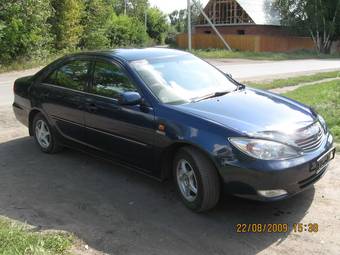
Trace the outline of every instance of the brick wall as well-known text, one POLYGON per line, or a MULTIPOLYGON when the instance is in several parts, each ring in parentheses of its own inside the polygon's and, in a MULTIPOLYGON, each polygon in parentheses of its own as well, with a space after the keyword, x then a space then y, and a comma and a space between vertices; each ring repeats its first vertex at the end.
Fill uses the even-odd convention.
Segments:
MULTIPOLYGON (((255 35, 264 35, 281 36, 285 36, 290 35, 290 32, 288 31, 284 28, 280 26, 266 25, 219 25, 215 27, 219 30, 220 34, 238 35, 236 34, 255 35)), ((213 33, 214 33, 211 27, 209 26, 205 26, 199 25, 194 27, 194 33, 201 34, 208 33, 206 34, 213 33)))

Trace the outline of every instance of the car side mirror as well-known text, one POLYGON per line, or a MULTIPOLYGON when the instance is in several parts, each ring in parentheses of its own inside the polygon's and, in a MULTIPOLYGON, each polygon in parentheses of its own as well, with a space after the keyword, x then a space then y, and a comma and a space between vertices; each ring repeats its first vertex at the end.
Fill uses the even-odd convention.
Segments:
POLYGON ((137 92, 125 92, 121 94, 118 99, 118 103, 121 105, 130 105, 128 106, 138 105, 142 103, 142 99, 141 95, 137 92))

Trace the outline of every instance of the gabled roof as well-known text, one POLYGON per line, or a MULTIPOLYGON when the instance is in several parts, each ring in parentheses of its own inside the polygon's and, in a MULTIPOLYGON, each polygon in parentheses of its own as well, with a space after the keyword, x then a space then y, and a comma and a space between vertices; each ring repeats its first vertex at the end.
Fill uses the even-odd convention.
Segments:
POLYGON ((255 24, 262 25, 280 25, 280 18, 278 13, 271 8, 272 4, 273 4, 274 0, 236 0, 252 19, 253 20, 255 24))

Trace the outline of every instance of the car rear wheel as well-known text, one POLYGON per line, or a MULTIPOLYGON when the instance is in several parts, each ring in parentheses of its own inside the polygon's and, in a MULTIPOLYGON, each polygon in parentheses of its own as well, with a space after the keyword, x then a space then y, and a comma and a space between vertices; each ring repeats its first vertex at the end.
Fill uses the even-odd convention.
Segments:
POLYGON ((61 150, 62 147, 58 144, 51 127, 44 116, 40 113, 38 113, 35 117, 33 121, 33 125, 34 137, 37 144, 43 152, 48 153, 55 153, 61 150))
POLYGON ((175 157, 173 169, 175 182, 179 193, 183 201, 187 207, 197 212, 201 212, 206 211, 215 207, 219 200, 220 194, 220 180, 216 169, 212 163, 203 153, 196 149, 189 147, 184 147, 179 150, 175 157))

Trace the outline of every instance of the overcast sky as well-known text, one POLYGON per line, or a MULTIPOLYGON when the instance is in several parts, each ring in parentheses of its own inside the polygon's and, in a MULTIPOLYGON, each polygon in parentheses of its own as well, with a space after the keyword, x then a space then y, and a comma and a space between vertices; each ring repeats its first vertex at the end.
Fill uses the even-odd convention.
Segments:
MULTIPOLYGON (((156 6, 166 13, 170 13, 175 10, 178 9, 182 9, 186 8, 187 4, 187 0, 149 0, 152 6, 156 6)), ((208 1, 209 0, 201 0, 204 6, 208 1)))

